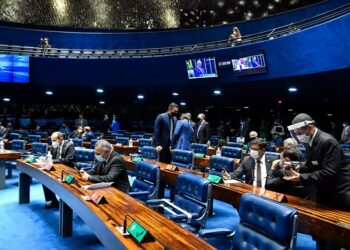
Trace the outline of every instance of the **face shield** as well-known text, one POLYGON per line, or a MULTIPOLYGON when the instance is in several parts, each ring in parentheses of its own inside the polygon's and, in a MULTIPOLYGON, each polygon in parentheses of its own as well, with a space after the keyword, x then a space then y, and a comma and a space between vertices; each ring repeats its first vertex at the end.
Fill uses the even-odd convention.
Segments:
POLYGON ((289 126, 287 127, 292 138, 299 144, 305 143, 302 138, 305 137, 307 137, 307 135, 305 135, 306 131, 306 127, 311 124, 314 124, 314 121, 303 121, 289 126))

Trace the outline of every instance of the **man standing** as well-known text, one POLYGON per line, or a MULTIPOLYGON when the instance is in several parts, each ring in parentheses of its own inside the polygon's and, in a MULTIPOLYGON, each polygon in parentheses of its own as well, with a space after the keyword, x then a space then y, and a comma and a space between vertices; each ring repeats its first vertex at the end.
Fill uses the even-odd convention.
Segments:
POLYGON ((94 167, 90 170, 81 172, 83 179, 93 182, 113 182, 112 186, 116 188, 125 193, 129 191, 130 186, 128 178, 127 171, 125 164, 121 156, 115 151, 113 147, 108 141, 104 140, 98 140, 95 146, 95 158, 94 167))
POLYGON ((75 120, 75 126, 76 128, 80 127, 84 127, 88 126, 87 120, 83 118, 83 114, 79 114, 79 118, 75 120))
POLYGON ((196 142, 201 144, 205 144, 208 142, 210 134, 210 129, 209 124, 205 119, 205 114, 201 113, 200 113, 197 118, 199 119, 199 122, 197 123, 196 134, 196 142))
POLYGON ((301 182, 306 189, 308 198, 321 203, 325 203, 330 206, 335 206, 343 209, 350 210, 350 164, 346 163, 344 154, 336 139, 329 134, 322 131, 315 126, 315 121, 307 114, 301 113, 296 116, 288 128, 291 134, 298 143, 303 143, 306 148, 306 160, 305 165, 300 167, 299 173, 292 171, 293 175, 289 177, 285 176, 284 179, 291 182, 301 182))
POLYGON ((158 115, 155 121, 154 128, 154 133, 153 144, 156 148, 156 149, 159 154, 159 162, 170 163, 171 161, 171 154, 170 150, 171 142, 176 124, 177 120, 176 115, 178 112, 178 105, 175 103, 171 103, 168 107, 168 111, 164 113, 158 115))
POLYGON ((116 115, 113 115, 113 118, 111 126, 112 130, 114 133, 118 133, 118 132, 120 128, 120 124, 117 119, 116 115))
POLYGON ((243 160, 238 168, 234 172, 230 173, 224 173, 223 176, 224 179, 240 179, 244 174, 246 179, 245 183, 255 186, 264 188, 265 186, 267 175, 271 168, 273 160, 277 160, 271 157, 267 157, 265 154, 266 144, 266 140, 259 138, 251 141, 251 147, 250 156, 246 156, 243 160))
POLYGON ((8 134, 8 130, 1 124, 3 123, 0 123, 0 140, 5 139, 6 139, 8 134))
MULTIPOLYGON (((53 163, 61 163, 72 167, 75 153, 75 150, 73 142, 69 140, 69 141, 64 140, 63 134, 61 132, 57 131, 52 134, 51 137, 52 142, 52 146, 50 150, 51 156, 52 154, 53 163)), ((55 194, 45 186, 43 184, 43 188, 46 202, 45 208, 57 208, 59 204, 55 194)))

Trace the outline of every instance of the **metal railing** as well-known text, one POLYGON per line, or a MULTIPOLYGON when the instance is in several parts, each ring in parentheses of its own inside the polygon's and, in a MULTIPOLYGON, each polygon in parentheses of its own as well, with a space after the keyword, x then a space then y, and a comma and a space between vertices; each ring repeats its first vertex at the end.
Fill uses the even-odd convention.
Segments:
POLYGON ((303 21, 252 34, 243 36, 241 41, 232 43, 228 42, 228 39, 204 43, 169 47, 154 48, 134 49, 116 49, 112 50, 90 49, 49 48, 43 48, 26 46, 10 45, 4 45, 0 44, 0 53, 26 55, 34 57, 72 58, 80 59, 130 58, 154 57, 193 53, 203 51, 209 51, 226 48, 234 46, 240 46, 255 43, 288 35, 326 22, 349 13, 350 11, 350 3, 304 20, 303 21))

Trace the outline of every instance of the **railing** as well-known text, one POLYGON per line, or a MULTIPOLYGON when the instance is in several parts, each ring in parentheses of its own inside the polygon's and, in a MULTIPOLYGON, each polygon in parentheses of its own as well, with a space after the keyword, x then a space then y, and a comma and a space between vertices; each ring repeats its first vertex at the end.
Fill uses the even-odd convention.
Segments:
POLYGON ((58 48, 45 48, 25 46, 9 45, 0 45, 0 53, 26 55, 34 57, 67 58, 83 59, 128 58, 134 58, 153 57, 174 55, 192 53, 202 51, 209 51, 226 48, 234 46, 240 46, 285 36, 331 20, 344 15, 350 12, 350 3, 340 7, 293 24, 281 26, 273 29, 253 34, 242 36, 242 41, 239 42, 229 43, 228 39, 205 43, 172 47, 151 48, 143 49, 129 49, 107 50, 80 49, 58 48))

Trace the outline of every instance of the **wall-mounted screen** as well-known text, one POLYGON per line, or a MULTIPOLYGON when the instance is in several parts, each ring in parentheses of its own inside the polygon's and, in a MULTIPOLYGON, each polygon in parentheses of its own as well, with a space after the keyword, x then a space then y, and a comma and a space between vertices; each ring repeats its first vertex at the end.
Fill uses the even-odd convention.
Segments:
POLYGON ((208 78, 218 77, 216 65, 215 57, 206 57, 204 58, 199 58, 186 60, 187 71, 189 79, 208 78))
POLYGON ((234 59, 232 59, 232 65, 234 73, 239 76, 242 75, 250 75, 255 74, 266 73, 267 71, 266 63, 264 53, 261 51, 255 51, 254 53, 250 52, 251 53, 239 53, 242 55, 240 55, 234 59))
POLYGON ((13 83, 28 83, 29 81, 29 57, 27 56, 9 55, 1 55, 0 53, 0 82, 13 83))

